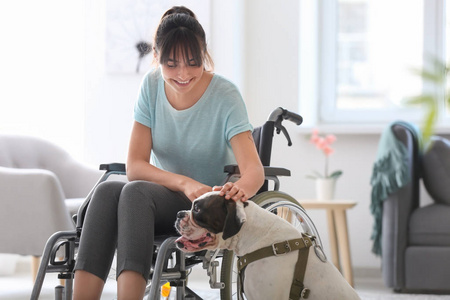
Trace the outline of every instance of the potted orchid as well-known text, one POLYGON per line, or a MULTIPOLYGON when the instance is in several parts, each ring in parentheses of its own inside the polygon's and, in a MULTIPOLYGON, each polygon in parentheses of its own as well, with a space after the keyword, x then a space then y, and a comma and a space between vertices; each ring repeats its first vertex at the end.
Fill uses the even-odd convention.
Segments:
POLYGON ((314 129, 310 138, 310 142, 315 145, 317 149, 321 151, 325 156, 325 163, 324 170, 323 174, 316 171, 313 172, 313 175, 309 175, 306 177, 316 180, 316 184, 317 200, 329 200, 333 199, 336 180, 342 175, 342 171, 340 170, 329 172, 329 157, 334 151, 331 145, 337 140, 336 136, 331 134, 325 135, 320 135, 318 130, 314 129))

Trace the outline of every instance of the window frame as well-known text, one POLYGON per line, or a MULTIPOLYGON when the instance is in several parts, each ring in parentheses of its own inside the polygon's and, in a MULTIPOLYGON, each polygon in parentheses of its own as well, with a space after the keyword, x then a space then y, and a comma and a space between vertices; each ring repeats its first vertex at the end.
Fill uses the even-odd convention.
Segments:
MULTIPOLYGON (((337 46, 336 39, 337 35, 336 28, 338 11, 337 0, 325 0, 312 3, 306 0, 300 0, 300 10, 299 66, 299 100, 300 113, 314 117, 310 118, 306 125, 314 126, 321 125, 338 125, 347 127, 354 127, 362 124, 375 126, 384 125, 388 122, 400 119, 421 123, 424 112, 419 108, 413 107, 391 108, 375 111, 367 109, 351 110, 337 109, 336 104, 336 80, 337 46)), ((424 5, 424 40, 423 44, 424 64, 427 54, 445 60, 445 0, 425 0, 424 5)), ((439 109, 438 127, 449 127, 450 119, 444 109, 439 109)), ((436 87, 434 93, 443 94, 436 87)), ((424 89, 431 88, 424 83, 424 89)), ((440 101, 442 108, 445 101, 440 101)))

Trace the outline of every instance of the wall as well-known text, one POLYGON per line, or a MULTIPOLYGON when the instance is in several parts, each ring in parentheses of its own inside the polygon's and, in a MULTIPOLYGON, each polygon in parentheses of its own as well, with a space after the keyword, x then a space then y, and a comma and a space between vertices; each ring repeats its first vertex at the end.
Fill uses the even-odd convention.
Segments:
MULTIPOLYGON (((250 0, 244 1, 234 0, 232 1, 212 1, 212 9, 210 46, 216 62, 216 72, 225 75, 238 84, 244 96, 252 124, 261 125, 274 107, 281 106, 296 111, 298 107, 298 89, 299 83, 298 58, 299 44, 298 1, 288 0, 273 1, 265 0, 250 0)), ((86 113, 86 157, 89 162, 95 164, 116 161, 125 161, 127 144, 132 121, 132 110, 141 76, 137 75, 109 75, 104 72, 103 58, 104 50, 103 39, 104 25, 103 5, 102 1, 95 1, 87 8, 88 24, 97 24, 94 28, 87 26, 91 30, 90 39, 87 44, 88 62, 88 79, 86 113)), ((344 170, 344 175, 338 181, 336 195, 338 199, 351 199, 358 202, 357 206, 348 212, 348 219, 352 259, 355 267, 366 267, 379 268, 380 260, 372 254, 370 237, 373 220, 369 211, 370 201, 370 179, 372 164, 375 157, 379 134, 337 134, 336 151, 331 158, 331 168, 344 170)), ((287 143, 282 135, 275 137, 272 165, 286 167, 292 170, 292 177, 282 179, 282 190, 299 199, 315 198, 314 182, 304 177, 313 170, 321 170, 325 159, 307 140, 306 130, 301 130, 292 124, 286 124, 293 142, 293 147, 287 147, 287 143)), ((310 214, 322 236, 326 249, 328 249, 328 238, 325 211, 311 211, 310 214)), ((304 114, 304 118, 313 117, 304 114)))
MULTIPOLYGON (((280 106, 293 110, 298 108, 298 89, 299 71, 297 67, 299 62, 298 54, 299 48, 299 25, 298 20, 299 10, 298 1, 283 0, 279 1, 269 1, 252 0, 246 1, 245 60, 246 64, 245 95, 250 116, 254 124, 261 124, 273 108, 280 106)), ((372 225, 372 218, 369 211, 370 199, 370 179, 372 164, 375 157, 379 134, 339 134, 335 153, 331 157, 331 168, 344 170, 344 174, 338 181, 336 195, 338 199, 349 199, 357 201, 358 205, 347 213, 352 257, 354 265, 358 267, 379 267, 380 263, 378 258, 371 254, 371 244, 370 237, 372 225)), ((286 124, 292 138, 293 146, 288 148, 287 143, 281 135, 275 138, 272 165, 289 167, 293 176, 282 181, 282 190, 300 199, 315 198, 314 182, 304 177, 313 170, 323 170, 324 158, 308 141, 306 135, 291 124, 286 124)), ((328 249, 328 238, 325 211, 311 211, 310 214, 319 230, 326 249, 328 249)), ((313 117, 304 114, 304 118, 313 117)))

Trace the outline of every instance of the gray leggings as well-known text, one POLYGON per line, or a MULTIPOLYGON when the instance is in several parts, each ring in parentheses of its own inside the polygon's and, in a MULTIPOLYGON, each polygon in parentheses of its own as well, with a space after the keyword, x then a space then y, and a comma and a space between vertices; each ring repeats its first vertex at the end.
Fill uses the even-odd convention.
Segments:
POLYGON ((145 181, 135 181, 128 183, 112 181, 107 181, 100 184, 96 189, 89 205, 83 227, 75 269, 88 271, 106 281, 111 265, 116 247, 117 247, 117 266, 116 273, 118 277, 123 270, 131 270, 142 274, 144 278, 148 280, 152 260, 154 235, 176 234, 174 226, 175 219, 178 211, 190 209, 192 203, 183 193, 172 191, 160 185, 145 181))

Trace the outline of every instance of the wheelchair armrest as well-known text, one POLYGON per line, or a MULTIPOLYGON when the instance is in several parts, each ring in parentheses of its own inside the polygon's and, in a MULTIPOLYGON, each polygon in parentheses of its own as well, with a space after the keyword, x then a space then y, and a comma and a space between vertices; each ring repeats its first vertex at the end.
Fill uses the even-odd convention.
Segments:
POLYGON ((101 170, 103 170, 109 172, 121 172, 125 173, 126 171, 126 165, 123 163, 110 163, 108 164, 101 164, 99 168, 101 170))
POLYGON ((290 170, 284 168, 278 167, 264 166, 264 172, 265 176, 291 176, 291 174, 290 170))
MULTIPOLYGON (((264 166, 264 175, 267 176, 273 177, 274 176, 290 176, 291 174, 290 170, 283 168, 278 167, 264 166)), ((229 174, 240 174, 239 166, 235 165, 228 165, 224 167, 224 172, 228 173, 229 174)))

